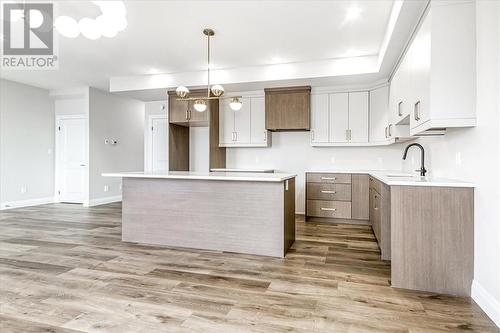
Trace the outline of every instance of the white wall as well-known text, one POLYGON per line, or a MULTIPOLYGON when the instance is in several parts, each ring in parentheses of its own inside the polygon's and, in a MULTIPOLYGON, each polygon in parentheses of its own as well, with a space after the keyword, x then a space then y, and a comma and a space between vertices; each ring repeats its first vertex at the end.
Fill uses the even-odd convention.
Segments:
POLYGON ((143 102, 115 95, 92 88, 90 88, 89 138, 89 149, 90 153, 89 164, 89 189, 90 196, 88 204, 93 205, 120 199, 121 193, 120 185, 122 180, 118 178, 101 177, 101 174, 105 172, 134 171, 142 171, 144 167, 144 127, 145 107, 143 102), (118 141, 117 145, 105 144, 105 139, 118 141), (109 192, 104 191, 105 186, 109 186, 109 192))
MULTIPOLYGON (((418 140, 426 149, 427 167, 434 176, 464 180, 476 183, 475 196, 475 260, 475 269, 472 296, 488 315, 500 326, 500 178, 500 1, 476 1, 477 38, 477 127, 468 129, 459 129, 449 130, 445 137, 422 138, 418 140)), ((415 163, 408 162, 403 165, 406 170, 413 170, 419 162, 417 150, 415 163)))
POLYGON ((47 90, 0 79, 0 196, 1 208, 5 208, 6 205, 17 206, 39 203, 46 203, 52 201, 54 197, 54 139, 55 135, 54 114, 54 103, 47 90), (22 188, 25 188, 26 192, 22 194, 22 188))
POLYGON ((190 142, 189 151, 189 157, 190 171, 197 172, 209 172, 209 131, 208 127, 190 127, 190 134, 189 138, 190 142))
POLYGON ((272 137, 272 146, 268 148, 227 148, 227 168, 271 168, 279 172, 297 173, 296 186, 296 210, 299 214, 304 212, 304 187, 305 183, 304 170, 332 170, 345 168, 349 169, 392 170, 401 170, 402 164, 402 155, 404 147, 400 144, 388 146, 370 147, 310 147, 310 132, 273 132, 272 137))

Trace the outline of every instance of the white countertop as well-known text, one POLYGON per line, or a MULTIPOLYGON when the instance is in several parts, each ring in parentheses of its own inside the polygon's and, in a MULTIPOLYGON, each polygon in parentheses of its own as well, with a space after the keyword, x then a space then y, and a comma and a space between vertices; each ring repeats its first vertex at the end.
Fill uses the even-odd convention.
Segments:
POLYGON ((411 174, 403 171, 381 170, 349 170, 343 169, 341 170, 306 170, 305 173, 339 173, 362 174, 367 174, 390 186, 425 186, 448 187, 475 187, 475 184, 467 182, 456 180, 442 178, 428 177, 420 177, 417 173, 411 174))
POLYGON ((296 174, 286 173, 262 173, 240 172, 200 172, 178 171, 167 171, 163 172, 127 172, 107 173, 103 173, 102 176, 107 177, 143 178, 168 179, 185 179, 208 180, 246 181, 265 182, 281 182, 296 177, 296 174))
POLYGON ((232 172, 259 173, 274 173, 274 169, 253 169, 247 168, 243 169, 227 168, 213 168, 209 170, 212 172, 232 172))

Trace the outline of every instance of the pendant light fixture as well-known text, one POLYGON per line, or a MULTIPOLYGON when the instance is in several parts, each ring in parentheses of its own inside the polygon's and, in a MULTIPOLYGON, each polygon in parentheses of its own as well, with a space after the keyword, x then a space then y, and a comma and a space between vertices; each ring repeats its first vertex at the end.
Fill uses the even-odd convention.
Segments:
POLYGON ((210 87, 210 37, 214 36, 215 32, 211 29, 207 28, 203 30, 203 34, 207 37, 207 97, 189 97, 190 92, 188 88, 184 86, 179 86, 176 90, 177 100, 186 101, 194 101, 193 107, 196 111, 200 112, 204 112, 207 108, 207 101, 214 99, 221 99, 226 98, 232 100, 229 104, 232 110, 239 111, 242 107, 241 96, 222 97, 224 93, 224 89, 222 85, 216 84, 210 87))

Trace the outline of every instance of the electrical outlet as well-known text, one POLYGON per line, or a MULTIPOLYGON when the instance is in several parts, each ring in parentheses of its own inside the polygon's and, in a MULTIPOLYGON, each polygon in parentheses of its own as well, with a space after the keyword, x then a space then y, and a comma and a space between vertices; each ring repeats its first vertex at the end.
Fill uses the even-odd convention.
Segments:
POLYGON ((104 187, 104 192, 108 192, 109 191, 109 187, 110 186, 106 185, 104 187))
POLYGON ((24 185, 22 186, 21 187, 20 192, 23 194, 27 192, 27 187, 28 186, 24 185))

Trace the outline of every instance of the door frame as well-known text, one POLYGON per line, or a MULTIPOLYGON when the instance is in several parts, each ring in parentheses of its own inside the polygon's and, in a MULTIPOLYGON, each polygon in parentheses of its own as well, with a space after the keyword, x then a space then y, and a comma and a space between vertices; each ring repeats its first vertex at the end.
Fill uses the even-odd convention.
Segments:
POLYGON ((60 183, 60 175, 61 165, 60 167, 61 148, 59 131, 60 121, 67 119, 80 119, 84 120, 85 130, 85 134, 84 138, 86 150, 85 154, 86 156, 85 166, 84 181, 84 191, 82 199, 82 204, 84 205, 88 202, 89 188, 89 154, 88 123, 88 119, 87 115, 83 114, 70 114, 66 115, 55 115, 55 127, 54 129, 55 137, 54 172, 54 202, 61 202, 60 197, 59 185, 60 183))
MULTIPOLYGON (((152 165, 153 152, 152 154, 153 144, 153 136, 152 134, 153 120, 158 119, 165 119, 167 122, 167 141, 168 139, 168 126, 169 126, 167 113, 163 114, 154 114, 148 115, 147 120, 146 136, 144 154, 145 154, 144 163, 144 170, 150 172, 152 171, 153 163, 152 165)), ((167 148, 168 146, 168 140, 167 142, 167 148)))

